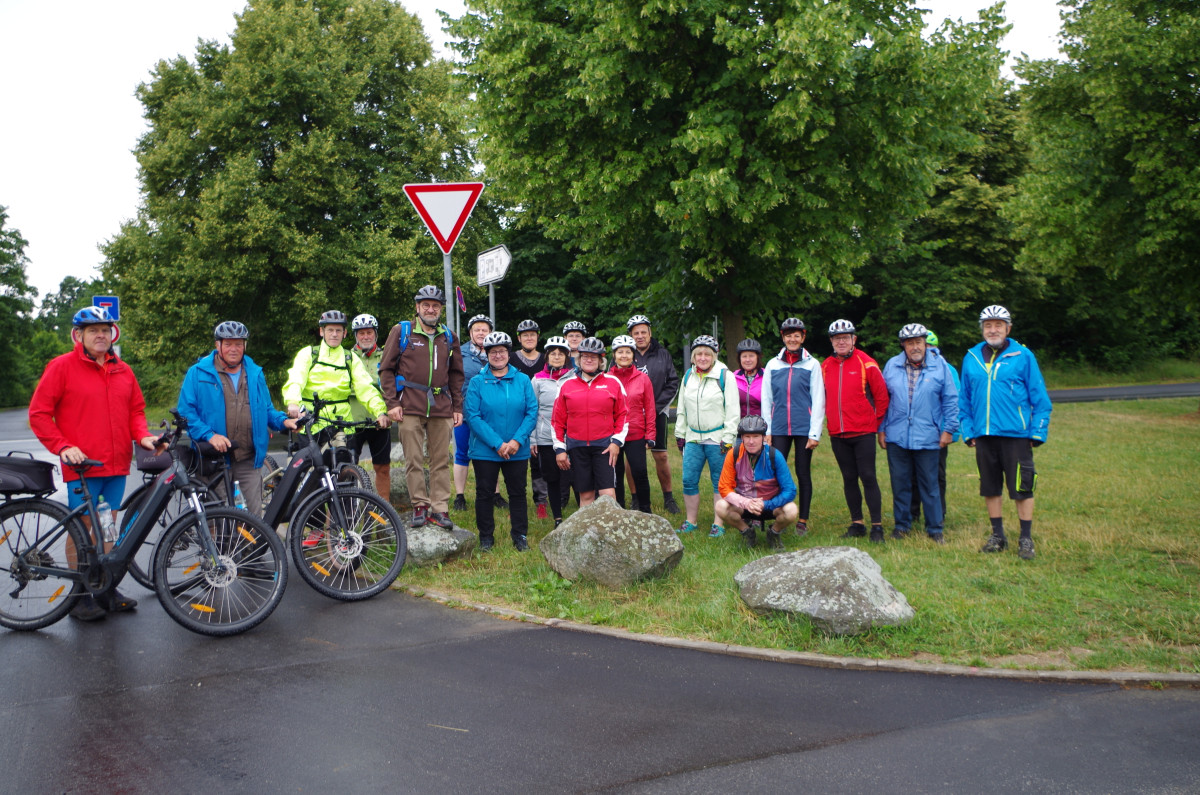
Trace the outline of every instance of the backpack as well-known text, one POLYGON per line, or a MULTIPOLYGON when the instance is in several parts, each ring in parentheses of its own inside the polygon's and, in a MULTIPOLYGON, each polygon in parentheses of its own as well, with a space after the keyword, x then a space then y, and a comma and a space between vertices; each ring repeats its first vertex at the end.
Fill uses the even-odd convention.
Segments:
POLYGON ((324 362, 318 361, 319 353, 319 345, 313 345, 310 350, 311 352, 309 370, 310 371, 318 364, 337 370, 345 370, 348 378, 350 377, 351 357, 353 354, 349 351, 345 351, 345 359, 344 366, 340 366, 324 362))
MULTIPOLYGON (((434 395, 441 393, 441 388, 433 388, 417 384, 407 384, 403 376, 398 374, 394 377, 397 394, 408 385, 427 392, 427 400, 432 407, 434 395)), ((408 346, 413 325, 411 320, 404 320, 399 323, 400 331, 400 337, 398 343, 398 357, 404 353, 408 346)), ((453 352, 454 336, 449 327, 443 327, 446 341, 451 356, 453 352)))
MULTIPOLYGON (((728 373, 728 368, 722 368, 719 375, 719 385, 722 391, 724 391, 725 377, 727 371, 728 373)), ((683 386, 686 386, 687 381, 694 368, 689 367, 685 372, 683 379, 683 386)))

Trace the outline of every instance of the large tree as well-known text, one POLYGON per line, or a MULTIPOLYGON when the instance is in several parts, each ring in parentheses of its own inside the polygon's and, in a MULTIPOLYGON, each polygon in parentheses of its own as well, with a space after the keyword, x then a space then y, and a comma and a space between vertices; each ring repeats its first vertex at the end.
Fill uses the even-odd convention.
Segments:
POLYGON ((946 27, 924 38, 921 13, 908 2, 862 0, 822 3, 631 0, 467 0, 471 12, 451 24, 474 93, 481 161, 524 211, 522 218, 579 251, 578 265, 622 267, 639 293, 670 305, 680 329, 719 314, 728 337, 739 339, 747 316, 765 328, 765 319, 794 308, 807 291, 853 286, 852 272, 871 252, 894 242, 900 230, 922 211, 941 164, 972 141, 971 127, 983 118, 984 102, 998 79, 1002 18, 999 6, 983 12, 979 24, 946 27))
POLYGON ((29 338, 32 328, 31 311, 38 292, 28 284, 26 269, 28 262, 25 252, 28 243, 17 229, 9 227, 7 208, 0 205, 0 323, 9 333, 9 344, 0 346, 0 372, 5 376, 0 381, 0 407, 20 405, 29 400, 35 380, 45 362, 33 360, 29 338))
MULTIPOLYGON (((251 351, 276 384, 295 349, 315 340, 315 322, 324 309, 372 313, 388 324, 411 312, 413 291, 423 283, 441 284, 441 257, 402 190, 404 182, 455 181, 472 178, 470 145, 461 130, 462 110, 447 63, 435 59, 417 18, 389 0, 254 0, 238 18, 230 47, 201 41, 192 62, 183 57, 158 63, 151 81, 137 88, 150 127, 136 147, 144 199, 138 217, 106 245, 105 272, 123 298, 125 345, 165 397, 178 382, 183 368, 209 345, 211 327, 223 317, 245 321, 251 329, 251 351)), ((458 251, 486 248, 488 212, 478 208, 458 251)))
POLYGON ((1016 71, 1028 82, 1023 91, 1031 162, 1009 211, 1026 243, 1018 264, 1047 280, 1053 302, 1042 315, 1079 355, 1113 364, 1131 357, 1196 350, 1200 301, 1200 5, 1190 0, 1064 0, 1064 61, 1023 62, 1016 71))

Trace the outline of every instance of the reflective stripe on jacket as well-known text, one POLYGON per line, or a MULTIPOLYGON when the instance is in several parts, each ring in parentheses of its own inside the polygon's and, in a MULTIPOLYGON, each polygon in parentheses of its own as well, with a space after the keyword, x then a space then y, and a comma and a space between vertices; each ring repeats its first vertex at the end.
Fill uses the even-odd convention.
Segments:
POLYGON ((1026 438, 1042 442, 1047 441, 1052 405, 1034 353, 1009 337, 1007 346, 988 366, 984 360, 985 341, 970 349, 964 358, 961 375, 962 387, 959 397, 960 430, 965 440, 987 435, 1026 438))

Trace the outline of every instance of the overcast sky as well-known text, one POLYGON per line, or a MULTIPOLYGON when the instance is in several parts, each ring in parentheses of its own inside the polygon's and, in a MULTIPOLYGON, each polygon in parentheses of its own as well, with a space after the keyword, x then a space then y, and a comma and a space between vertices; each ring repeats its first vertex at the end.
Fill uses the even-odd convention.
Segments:
MULTIPOLYGON (((3 121, 0 125, 0 205, 8 208, 7 228, 18 229, 27 241, 28 277, 41 295, 55 291, 64 276, 93 277, 102 258, 97 247, 117 233, 122 223, 135 216, 139 198, 136 161, 130 152, 144 129, 141 106, 133 94, 137 85, 146 80, 157 61, 183 54, 193 58, 198 39, 226 41, 234 26, 234 14, 245 8, 245 0, 0 0, 0 96, 3 102, 3 121)), ((1023 53, 1035 58, 1056 58, 1059 23, 1057 7, 1048 0, 1007 0, 1007 15, 1014 28, 1004 45, 1014 56, 1023 53)), ((460 0, 410 0, 403 5, 419 15, 437 52, 445 53, 437 8, 457 17, 465 10, 460 0)), ((972 9, 990 4, 981 0, 924 0, 920 5, 933 11, 926 20, 939 21, 947 17, 977 18, 972 9)))

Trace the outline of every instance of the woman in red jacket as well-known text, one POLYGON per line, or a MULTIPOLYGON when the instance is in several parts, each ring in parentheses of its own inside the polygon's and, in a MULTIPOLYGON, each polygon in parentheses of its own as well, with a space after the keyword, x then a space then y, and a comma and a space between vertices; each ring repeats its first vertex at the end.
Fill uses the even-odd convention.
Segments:
POLYGON ((559 470, 571 470, 581 508, 591 504, 598 494, 615 497, 615 463, 628 431, 627 412, 624 388, 617 378, 602 372, 601 365, 605 351, 604 343, 594 336, 581 341, 577 352, 578 368, 574 374, 562 380, 552 412, 553 443, 559 470))
POLYGON ((843 538, 866 536, 862 505, 864 494, 871 520, 870 540, 878 544, 884 541, 881 512, 882 500, 875 469, 875 435, 887 411, 889 400, 887 388, 878 364, 862 350, 855 347, 857 338, 855 327, 850 321, 839 319, 830 325, 829 332, 834 354, 823 362, 822 367, 826 397, 825 408, 832 449, 842 474, 845 498, 851 515, 851 523, 843 538))
POLYGON ((650 496, 650 487, 645 453, 648 445, 653 443, 656 437, 656 407, 652 384, 648 376, 634 366, 635 340, 629 335, 618 335, 612 342, 613 365, 608 372, 622 382, 625 389, 628 414, 629 431, 616 463, 616 498, 621 507, 625 506, 624 491, 625 463, 628 459, 631 484, 638 511, 651 513, 650 496))

